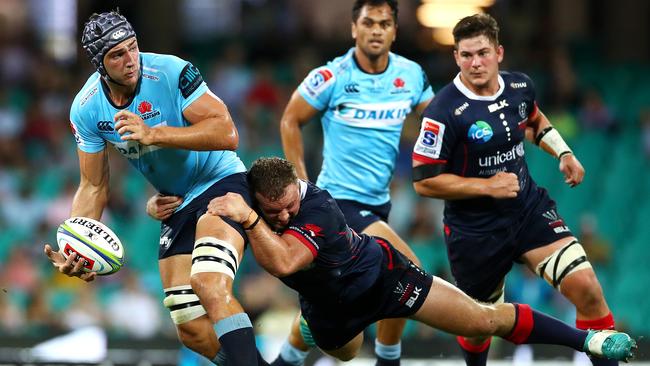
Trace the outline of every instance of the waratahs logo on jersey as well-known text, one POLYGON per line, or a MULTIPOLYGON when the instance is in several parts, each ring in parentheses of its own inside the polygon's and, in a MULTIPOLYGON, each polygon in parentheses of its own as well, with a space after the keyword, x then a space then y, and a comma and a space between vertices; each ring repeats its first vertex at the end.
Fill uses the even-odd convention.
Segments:
POLYGON ((471 142, 475 142, 480 144, 484 143, 488 141, 492 138, 493 134, 493 130, 487 122, 483 121, 477 121, 471 125, 468 131, 468 138, 471 142))
POLYGON ((146 101, 142 101, 138 106, 137 108, 143 120, 149 119, 157 116, 160 115, 160 111, 157 109, 152 111, 153 107, 150 102, 146 101))

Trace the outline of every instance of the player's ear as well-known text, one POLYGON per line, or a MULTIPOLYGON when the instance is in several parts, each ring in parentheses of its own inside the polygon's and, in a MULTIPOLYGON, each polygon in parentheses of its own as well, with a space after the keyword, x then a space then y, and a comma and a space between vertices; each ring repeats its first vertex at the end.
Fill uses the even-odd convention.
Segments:
POLYGON ((352 38, 356 40, 357 36, 357 32, 356 25, 353 21, 351 24, 351 32, 352 38))
POLYGON ((502 45, 498 45, 496 49, 498 62, 501 63, 504 57, 504 53, 505 51, 503 46, 502 45))

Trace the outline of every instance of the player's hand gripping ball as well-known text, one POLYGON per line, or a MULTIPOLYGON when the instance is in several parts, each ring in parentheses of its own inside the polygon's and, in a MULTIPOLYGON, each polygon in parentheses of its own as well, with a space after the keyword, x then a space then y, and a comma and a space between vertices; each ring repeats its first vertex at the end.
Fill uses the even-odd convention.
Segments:
POLYGON ((117 272, 122 266, 124 262, 124 249, 119 239, 112 230, 102 223, 93 219, 82 217, 71 217, 63 222, 58 228, 57 233, 57 241, 60 252, 67 258, 72 253, 76 253, 80 259, 85 261, 83 268, 84 272, 95 272, 99 275, 108 275, 117 272))

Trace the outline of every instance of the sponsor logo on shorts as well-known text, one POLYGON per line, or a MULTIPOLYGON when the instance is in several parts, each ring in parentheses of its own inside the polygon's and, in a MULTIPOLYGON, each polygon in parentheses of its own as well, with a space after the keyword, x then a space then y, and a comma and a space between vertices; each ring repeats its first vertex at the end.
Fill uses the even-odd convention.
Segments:
POLYGON ((554 209, 542 213, 542 216, 548 220, 548 224, 553 230, 557 234, 570 231, 568 227, 560 217, 554 209))
POLYGON ((367 210, 363 210, 359 211, 360 216, 365 217, 369 216, 373 213, 371 211, 367 210))
POLYGON ((398 301, 408 307, 411 308, 415 303, 419 297, 422 290, 422 288, 416 286, 409 282, 405 287, 400 281, 397 286, 393 292, 401 295, 398 301))
POLYGON ((491 127, 487 122, 479 120, 474 123, 470 127, 468 131, 468 139, 472 142, 481 144, 486 142, 490 140, 494 135, 493 131, 491 127))
POLYGON ((166 236, 164 236, 160 238, 159 245, 162 247, 166 249, 167 248, 171 245, 172 241, 170 237, 166 236))

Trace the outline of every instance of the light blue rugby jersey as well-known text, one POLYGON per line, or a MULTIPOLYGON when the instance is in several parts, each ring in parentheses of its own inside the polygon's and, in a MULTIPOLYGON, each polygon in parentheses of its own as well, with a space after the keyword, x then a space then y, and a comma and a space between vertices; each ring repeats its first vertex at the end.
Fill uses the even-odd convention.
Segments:
POLYGON ((318 186, 329 191, 334 198, 352 200, 371 205, 380 205, 389 201, 389 184, 393 174, 398 153, 400 136, 405 118, 415 106, 433 97, 433 92, 425 74, 419 64, 390 52, 388 68, 381 74, 369 74, 360 69, 354 57, 354 47, 345 54, 331 61, 324 66, 312 70, 298 88, 300 95, 313 107, 324 112, 321 122, 324 133, 323 164, 317 182, 318 186))
POLYGON ((124 108, 119 108, 112 103, 105 85, 100 82, 100 75, 96 72, 91 76, 73 101, 70 113, 71 126, 79 149, 88 153, 95 153, 103 150, 108 142, 128 160, 160 193, 182 196, 185 200, 179 209, 185 206, 217 181, 232 174, 245 171, 245 167, 234 151, 195 151, 154 146, 145 146, 133 141, 122 141, 119 134, 114 130, 114 115, 122 109, 126 109, 141 116, 149 127, 164 126, 182 127, 190 125, 181 112, 203 94, 209 91, 197 68, 190 63, 175 56, 150 53, 141 53, 141 78, 133 100, 124 108))

